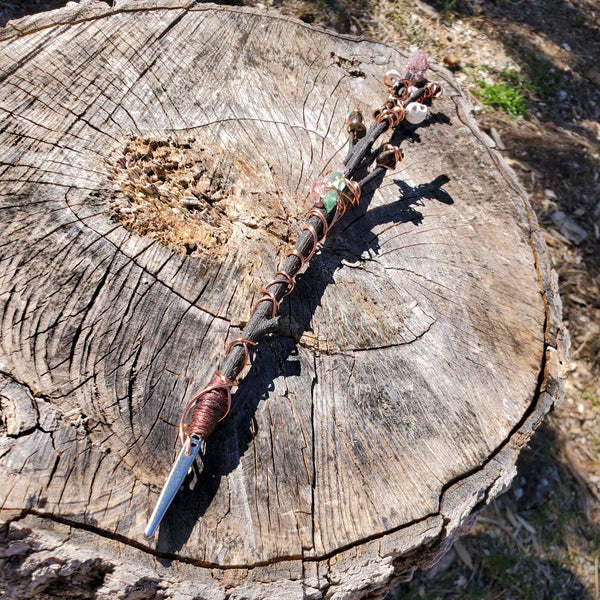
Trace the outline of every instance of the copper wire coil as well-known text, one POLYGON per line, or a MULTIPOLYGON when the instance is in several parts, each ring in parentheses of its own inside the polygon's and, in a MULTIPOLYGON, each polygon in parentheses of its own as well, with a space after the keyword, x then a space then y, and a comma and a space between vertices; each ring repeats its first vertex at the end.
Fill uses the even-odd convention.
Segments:
POLYGON ((346 210, 346 204, 341 194, 338 195, 336 208, 336 212, 330 224, 330 228, 342 217, 346 210))
POLYGON ((305 263, 309 261, 313 256, 316 250, 316 246, 313 246, 313 247, 309 253, 305 258, 304 261, 305 263))
POLYGON ((440 85, 436 83, 432 82, 427 82, 424 87, 425 91, 425 97, 430 98, 438 98, 442 95, 443 91, 440 85))
POLYGON ((338 195, 336 210, 336 212, 329 226, 330 229, 345 213, 348 207, 353 207, 357 205, 360 195, 360 186, 356 181, 345 178, 346 188, 350 189, 352 196, 348 195, 345 191, 340 191, 334 188, 338 195))
MULTIPOLYGON (((349 195, 344 192, 346 191, 340 191, 339 194, 341 200, 343 204, 343 210, 341 210, 341 213, 338 218, 340 218, 345 212, 349 206, 354 207, 354 195, 349 195)), ((338 201, 338 212, 340 212, 340 207, 338 201)))
POLYGON ((280 271, 282 270, 276 272, 273 279, 264 286, 264 289, 267 289, 273 285, 280 284, 286 284, 290 287, 281 297, 280 301, 292 292, 295 286, 295 283, 291 275, 284 271, 280 271), (277 279, 278 276, 283 276, 285 280, 277 279))
POLYGON ((355 198, 355 201, 357 204, 361 194, 361 189, 359 183, 356 181, 351 179, 347 179, 346 182, 347 186, 351 188, 355 198))
POLYGON ((191 435, 199 431, 203 431, 212 430, 216 424, 225 418, 229 412, 231 405, 231 388, 239 384, 236 380, 232 381, 216 370, 215 373, 208 385, 204 388, 189 401, 185 407, 179 422, 179 438, 188 456, 190 451, 191 435), (211 393, 222 389, 226 390, 226 394, 227 406, 224 412, 220 410, 222 408, 216 399, 208 398, 208 410, 199 418, 195 418, 193 413, 191 423, 186 424, 185 421, 189 412, 193 408, 202 400, 207 400, 206 396, 211 393), (214 423, 205 421, 211 417, 210 410, 223 413, 214 423))
POLYGON ((305 257, 295 248, 289 251, 288 250, 287 256, 294 256, 299 259, 300 263, 301 263, 300 266, 299 270, 303 268, 306 261, 305 257))
POLYGON ((384 111, 380 112, 375 111, 373 115, 378 125, 382 123, 386 119, 391 127, 395 127, 404 119, 405 115, 404 107, 402 105, 398 105, 393 108, 386 108, 384 111))
POLYGON ((385 120, 387 120, 390 126, 395 127, 405 118, 405 112, 403 104, 404 95, 402 96, 398 96, 393 94, 388 97, 387 101, 373 112, 373 116, 378 124, 380 124, 385 120))
POLYGON ((379 107, 373 112, 373 116, 375 117, 377 113, 384 112, 388 110, 392 110, 395 107, 401 102, 401 98, 394 94, 395 93, 390 93, 390 94, 383 104, 379 107))
POLYGON ((305 225, 304 224, 303 231, 305 230, 309 231, 312 234, 313 238, 313 248, 311 253, 310 256, 312 256, 316 250, 319 240, 318 234, 314 226, 309 223, 305 225))
POLYGON ((226 354, 229 354, 232 348, 236 345, 242 345, 244 350, 244 362, 240 370, 240 371, 245 368, 249 361, 249 353, 247 345, 249 344, 255 346, 257 345, 257 342, 253 342, 253 341, 242 338, 241 335, 237 339, 233 340, 227 347, 226 354))
MULTIPOLYGON (((378 119, 380 115, 393 108, 393 104, 391 105, 390 106, 390 101, 389 98, 386 102, 377 108, 373 111, 373 118, 378 119)), ((393 96, 391 96, 391 97, 393 101, 393 96)))
POLYGON ((388 105, 387 101, 386 103, 382 105, 373 111, 373 116, 379 125, 379 123, 383 120, 382 115, 387 114, 391 109, 388 105))
POLYGON ((405 117, 405 109, 403 105, 402 104, 398 104, 394 109, 394 113, 397 115, 398 123, 404 119, 405 117))
POLYGON ((396 70, 395 72, 388 72, 384 75, 383 80, 384 85, 387 87, 391 94, 403 99, 408 95, 408 88, 412 85, 410 80, 402 77, 396 70), (395 92, 397 89, 399 93, 395 92))
POLYGON ((394 170, 399 162, 403 160, 402 150, 397 146, 389 144, 384 144, 382 148, 382 152, 390 152, 394 154, 394 165, 380 164, 377 166, 383 167, 389 170, 394 170))
POLYGON ((312 208, 308 214, 308 218, 314 216, 320 219, 323 226, 323 235, 319 241, 323 241, 327 234, 329 229, 329 225, 325 216, 322 211, 321 211, 316 208, 312 208))
POLYGON ((275 317, 279 309, 279 303, 274 294, 268 289, 263 288, 258 292, 262 295, 255 304, 252 310, 251 315, 255 312, 261 302, 268 301, 272 302, 272 315, 271 319, 275 317))
POLYGON ((357 205, 360 197, 360 188, 359 183, 351 179, 346 179, 345 182, 347 188, 350 188, 352 195, 351 197, 345 193, 345 190, 340 193, 347 201, 350 206, 353 207, 357 205))
POLYGON ((400 75, 397 71, 393 70, 385 73, 383 78, 383 82, 385 86, 387 86, 391 90, 394 86, 402 81, 400 75))
POLYGON ((402 91, 400 94, 396 94, 396 95, 400 100, 404 100, 408 98, 409 94, 409 89, 412 85, 410 80, 406 79, 403 79, 401 83, 402 83, 402 91))

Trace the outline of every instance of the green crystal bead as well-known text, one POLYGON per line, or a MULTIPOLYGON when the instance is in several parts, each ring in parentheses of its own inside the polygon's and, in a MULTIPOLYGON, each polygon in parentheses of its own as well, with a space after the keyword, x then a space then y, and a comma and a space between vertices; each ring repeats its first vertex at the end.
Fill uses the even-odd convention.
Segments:
POLYGON ((331 212, 336 209, 339 197, 337 191, 330 189, 322 200, 323 206, 328 213, 332 213, 331 212))
POLYGON ((332 172, 328 178, 329 182, 339 191, 343 191, 345 189, 346 185, 345 181, 345 177, 343 173, 337 172, 332 172))

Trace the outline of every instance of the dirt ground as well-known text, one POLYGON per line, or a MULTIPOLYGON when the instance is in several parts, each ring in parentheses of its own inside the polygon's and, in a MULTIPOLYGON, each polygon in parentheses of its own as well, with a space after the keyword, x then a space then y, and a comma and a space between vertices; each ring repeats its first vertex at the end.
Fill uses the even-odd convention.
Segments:
MULTIPOLYGON (((564 404, 553 412, 520 457, 518 475, 511 490, 478 515, 473 532, 456 543, 453 549, 429 572, 420 573, 391 592, 390 599, 404 599, 600 600, 600 277, 600 6, 596 0, 433 0, 359 0, 354 2, 341 0, 268 0, 231 2, 272 10, 318 25, 403 46, 425 49, 433 59, 451 68, 467 94, 471 93, 480 126, 492 136, 527 191, 545 233, 552 264, 559 274, 564 313, 572 337, 571 368, 564 404)), ((0 3, 0 25, 26 14, 63 6, 66 1, 11 0, 0 3)))

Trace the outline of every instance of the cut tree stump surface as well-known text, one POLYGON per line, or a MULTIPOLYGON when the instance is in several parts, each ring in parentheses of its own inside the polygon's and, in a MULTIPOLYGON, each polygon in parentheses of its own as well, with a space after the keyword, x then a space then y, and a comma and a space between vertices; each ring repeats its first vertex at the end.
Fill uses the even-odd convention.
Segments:
MULTIPOLYGON (((182 598, 375 597, 395 579, 431 562, 468 526, 475 511, 510 486, 518 453, 542 418, 561 397, 560 371, 566 347, 554 274, 550 270, 543 239, 525 194, 488 137, 477 129, 467 101, 446 69, 434 66, 428 75, 446 91, 423 126, 402 128, 405 161, 336 225, 282 306, 282 331, 260 345, 234 397, 232 411, 208 441, 205 468, 180 492, 153 540, 144 539, 143 529, 172 463, 182 405, 207 382, 229 342, 237 337, 263 284, 271 278, 305 222, 311 180, 344 158, 346 112, 358 106, 366 116, 387 97, 382 74, 403 64, 407 53, 388 45, 329 32, 271 13, 188 2, 87 2, 13 22, 0 32, 0 293, 1 507, 5 522, 3 556, 28 556, 40 568, 55 556, 65 559, 54 575, 108 598, 130 586, 182 598)), ((46 590, 15 568, 4 582, 18 598, 46 590)))

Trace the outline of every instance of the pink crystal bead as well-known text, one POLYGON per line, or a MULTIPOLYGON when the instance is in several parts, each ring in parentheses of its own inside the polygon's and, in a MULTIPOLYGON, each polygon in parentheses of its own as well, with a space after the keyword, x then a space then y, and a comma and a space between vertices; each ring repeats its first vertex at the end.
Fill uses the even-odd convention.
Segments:
POLYGON ((413 84, 417 83, 424 78, 423 77, 429 66, 428 54, 422 50, 417 50, 412 52, 407 59, 405 66, 405 77, 410 80, 413 84))
POLYGON ((328 180, 324 177, 320 176, 315 179, 312 184, 309 199, 310 197, 310 201, 316 204, 320 202, 327 192, 328 186, 328 180))

